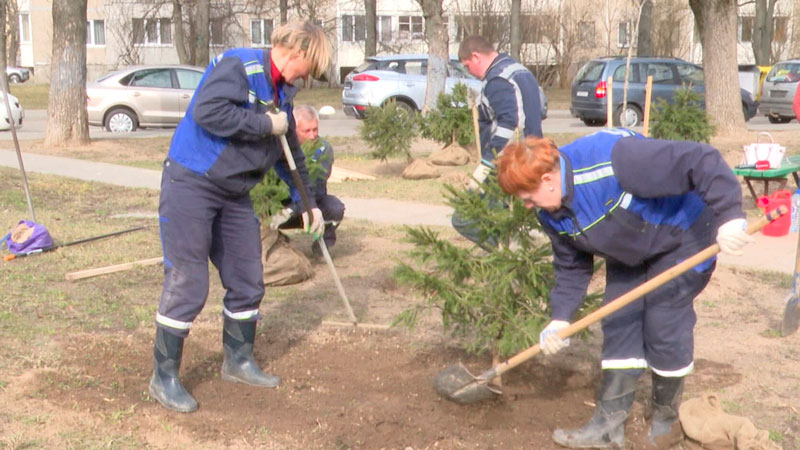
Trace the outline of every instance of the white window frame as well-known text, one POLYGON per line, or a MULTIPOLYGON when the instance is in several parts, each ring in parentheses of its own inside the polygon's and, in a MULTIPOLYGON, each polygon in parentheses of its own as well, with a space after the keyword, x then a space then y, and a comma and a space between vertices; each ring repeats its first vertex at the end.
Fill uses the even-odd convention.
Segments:
POLYGON ((628 20, 624 21, 620 21, 618 24, 617 37, 617 46, 620 48, 627 48, 631 45, 632 35, 632 21, 628 20))
POLYGON ((255 47, 271 47, 271 33, 274 29, 274 19, 259 18, 257 19, 251 19, 250 24, 250 35, 251 45, 255 47), (252 32, 254 23, 259 27, 259 32, 261 35, 261 42, 253 42, 253 34, 252 32), (267 23, 271 24, 269 28, 270 33, 267 33, 267 23))
POLYGON ((341 31, 341 38, 342 42, 364 42, 366 39, 366 16, 362 14, 344 14, 340 16, 341 24, 342 22, 341 31), (361 21, 363 29, 363 36, 359 36, 359 27, 358 22, 361 21), (345 35, 346 27, 350 30, 350 35, 345 35))
POLYGON ((87 46, 92 47, 103 47, 106 45, 105 38, 105 27, 104 20, 98 19, 87 19, 87 46), (96 31, 98 23, 102 24, 103 39, 103 43, 96 43, 96 31))
POLYGON ((403 39, 420 40, 425 38, 424 31, 424 21, 422 16, 406 15, 398 16, 398 38, 403 39))
POLYGON ((31 31, 31 27, 30 12, 21 12, 19 15, 19 33, 20 43, 30 43, 32 40, 31 31), (27 38, 25 38, 24 34, 27 34, 27 38))
POLYGON ((226 46, 225 39, 225 25, 226 25, 224 17, 219 17, 217 18, 211 18, 209 21, 209 46, 213 48, 220 48, 226 46), (213 29, 215 23, 218 23, 221 29, 222 38, 220 37, 218 42, 214 42, 217 40, 217 36, 214 35, 213 29))
POLYGON ((392 16, 383 15, 379 15, 377 18, 377 34, 379 42, 389 42, 393 39, 394 35, 393 30, 393 23, 392 16), (388 19, 388 27, 383 27, 384 19, 388 19), (385 39, 385 34, 388 34, 388 38, 385 39))
POLYGON ((173 47, 172 26, 171 19, 167 17, 161 18, 160 16, 155 18, 135 18, 131 20, 142 20, 142 42, 134 42, 134 46, 147 47, 173 47), (162 24, 165 20, 169 22, 170 25, 169 30, 170 34, 168 43, 164 43, 164 37, 162 33, 162 24), (155 23, 156 39, 153 43, 148 40, 148 33, 147 31, 148 27, 151 23, 155 23))

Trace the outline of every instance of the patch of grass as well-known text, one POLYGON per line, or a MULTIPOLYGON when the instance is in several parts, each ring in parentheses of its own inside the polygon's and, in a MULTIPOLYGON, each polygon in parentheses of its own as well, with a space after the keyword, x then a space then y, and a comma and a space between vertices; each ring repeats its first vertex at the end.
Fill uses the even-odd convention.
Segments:
POLYGON ((342 105, 341 98, 342 92, 342 88, 334 88, 316 87, 314 88, 304 88, 299 91, 295 98, 294 105, 309 104, 318 109, 322 106, 329 105, 340 111, 342 105))
POLYGON ((759 333, 762 336, 768 338, 778 338, 782 337, 782 335, 780 331, 776 329, 769 328, 759 333))
POLYGON ((793 282, 793 276, 794 275, 775 271, 740 268, 733 269, 735 273, 747 276, 757 280, 761 284, 784 289, 791 289, 793 282))
POLYGON ((10 84, 9 89, 11 94, 18 98, 23 108, 27 110, 40 109, 47 109, 49 97, 49 84, 36 84, 29 82, 28 83, 16 84, 10 84))
POLYGON ((769 439, 774 442, 782 442, 785 440, 785 436, 782 432, 773 430, 769 430, 769 439))

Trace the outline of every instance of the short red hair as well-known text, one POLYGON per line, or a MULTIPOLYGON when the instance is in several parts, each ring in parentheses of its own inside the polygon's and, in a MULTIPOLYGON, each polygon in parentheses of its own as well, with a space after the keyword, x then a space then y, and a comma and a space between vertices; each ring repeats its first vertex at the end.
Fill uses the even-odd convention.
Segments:
POLYGON ((517 195, 521 192, 531 192, 538 189, 543 175, 556 169, 559 162, 558 148, 551 139, 532 137, 527 137, 524 141, 509 143, 498 158, 496 162, 499 184, 503 191, 511 195, 517 195))

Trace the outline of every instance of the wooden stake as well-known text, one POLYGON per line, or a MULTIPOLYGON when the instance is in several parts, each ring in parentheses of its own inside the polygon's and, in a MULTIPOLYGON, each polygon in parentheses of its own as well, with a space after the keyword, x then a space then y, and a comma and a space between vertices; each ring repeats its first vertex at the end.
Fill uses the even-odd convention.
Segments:
POLYGON ((653 78, 652 75, 648 75, 646 84, 645 99, 643 123, 643 134, 645 137, 649 137, 649 130, 650 110, 652 91, 652 82, 653 78))
POLYGON ((606 92, 607 102, 607 128, 614 128, 613 119, 613 77, 609 76, 607 80, 606 92))
POLYGON ((153 258, 115 265, 90 269, 68 273, 64 276, 66 280, 73 281, 111 273, 129 270, 136 267, 153 265, 163 263, 163 257, 156 257, 158 258, 153 258))

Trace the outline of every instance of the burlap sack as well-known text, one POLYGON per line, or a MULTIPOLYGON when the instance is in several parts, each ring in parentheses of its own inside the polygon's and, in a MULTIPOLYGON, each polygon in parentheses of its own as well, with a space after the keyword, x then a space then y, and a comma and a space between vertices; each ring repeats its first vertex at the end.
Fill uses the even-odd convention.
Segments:
POLYGON ((700 398, 694 398, 684 402, 680 407, 679 414, 681 424, 686 435, 700 444, 703 449, 716 450, 780 450, 780 446, 769 440, 769 433, 765 430, 758 430, 749 419, 728 414, 722 411, 719 404, 719 400, 715 394, 705 394, 700 398))
POLYGON ((416 159, 407 166, 402 173, 402 177, 406 179, 425 179, 438 178, 440 175, 437 168, 427 160, 420 159, 416 159))
POLYGON ((467 150, 461 147, 458 143, 454 142, 447 146, 430 154, 429 158, 431 162, 436 165, 447 166, 459 166, 467 164, 470 160, 470 155, 467 150))
POLYGON ((293 248, 289 243, 289 238, 281 232, 264 227, 262 231, 262 251, 263 281, 266 286, 278 286, 298 283, 313 277, 311 264, 304 254, 293 248))

